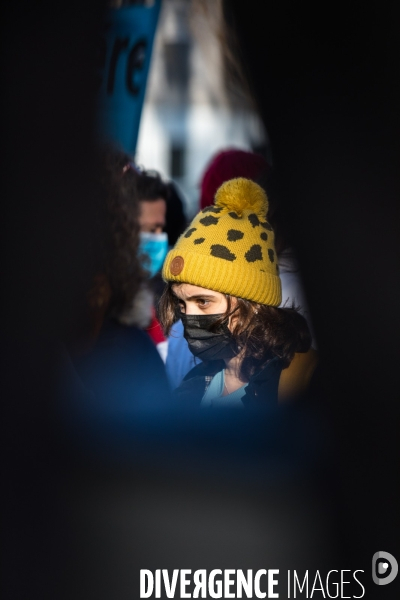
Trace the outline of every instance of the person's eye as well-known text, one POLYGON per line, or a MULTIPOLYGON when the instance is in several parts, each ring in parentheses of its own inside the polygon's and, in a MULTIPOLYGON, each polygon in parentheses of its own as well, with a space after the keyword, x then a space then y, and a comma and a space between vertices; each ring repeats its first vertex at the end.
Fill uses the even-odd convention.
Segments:
POLYGON ((210 305, 210 301, 205 299, 199 298, 198 301, 197 301, 200 308, 205 308, 210 305))

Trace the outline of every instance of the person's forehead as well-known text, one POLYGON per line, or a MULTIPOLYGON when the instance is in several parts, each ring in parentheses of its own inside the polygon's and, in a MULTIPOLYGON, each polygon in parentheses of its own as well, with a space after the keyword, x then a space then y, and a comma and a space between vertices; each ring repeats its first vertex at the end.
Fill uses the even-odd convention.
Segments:
POLYGON ((141 200, 140 202, 141 214, 165 214, 166 210, 166 201, 162 198, 158 198, 154 200, 141 200))
POLYGON ((199 296, 224 297, 221 293, 216 291, 207 289, 202 287, 190 284, 184 283, 182 284, 173 284, 172 287, 174 294, 180 298, 187 298, 199 296))

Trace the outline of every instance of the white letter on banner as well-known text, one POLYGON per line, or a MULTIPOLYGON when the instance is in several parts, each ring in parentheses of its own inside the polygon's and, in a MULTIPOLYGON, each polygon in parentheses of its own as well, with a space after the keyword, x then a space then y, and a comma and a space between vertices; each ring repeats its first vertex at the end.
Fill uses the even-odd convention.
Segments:
POLYGON ((193 593, 193 598, 199 598, 199 592, 201 589, 201 597, 206 599, 207 589, 207 576, 206 578, 207 573, 205 569, 195 570, 193 577, 193 579, 195 586, 193 593))
POLYGON ((168 571, 167 569, 163 569, 162 571, 163 575, 164 585, 166 592, 167 597, 170 598, 174 598, 179 571, 178 569, 174 569, 171 584, 169 581, 168 571))
POLYGON ((186 593, 185 589, 189 584, 190 586, 190 581, 186 577, 187 574, 191 574, 191 570, 189 569, 183 569, 181 570, 180 581, 180 592, 181 598, 191 598, 191 593, 186 593))
POLYGON ((235 581, 230 578, 230 575, 235 573, 235 570, 231 569, 227 569, 225 570, 224 571, 224 598, 235 598, 235 594, 234 593, 229 591, 229 588, 233 586, 235 581))
POLYGON ((216 575, 222 575, 222 571, 219 569, 215 569, 210 572, 209 579, 208 587, 209 589, 209 595, 213 598, 222 598, 222 581, 217 581, 215 587, 214 584, 214 580, 216 575))
POLYGON ((140 569, 140 598, 148 598, 152 595, 153 591, 154 583, 154 579, 153 575, 151 571, 146 569, 140 569), (148 587, 146 591, 146 579, 147 577, 148 587))
POLYGON ((278 583, 277 579, 274 579, 274 575, 279 573, 279 569, 269 569, 268 572, 268 598, 279 598, 279 593, 275 593, 272 588, 278 584, 278 583))
POLYGON ((265 592, 261 592, 260 587, 260 579, 262 575, 266 575, 267 571, 264 569, 262 569, 257 571, 255 576, 254 583, 254 588, 255 594, 257 598, 263 598, 267 597, 265 592))
POLYGON ((252 569, 247 569, 247 581, 244 575, 242 570, 237 570, 237 598, 242 598, 242 588, 245 593, 247 598, 252 598, 253 594, 253 584, 252 569))
POLYGON ((294 592, 294 598, 296 598, 296 581, 300 592, 301 594, 303 591, 304 586, 306 590, 306 598, 308 598, 308 570, 306 570, 306 573, 302 584, 300 587, 300 583, 298 579, 296 570, 294 570, 294 578, 293 582, 294 592))
POLYGON ((160 569, 157 569, 155 572, 155 598, 161 598, 161 573, 160 569))
POLYGON ((330 585, 329 581, 330 575, 333 572, 338 573, 338 571, 336 570, 330 570, 327 575, 326 580, 326 588, 327 596, 330 598, 334 598, 334 599, 339 597, 339 584, 335 581, 332 585, 335 587, 336 595, 331 595, 330 592, 330 585))

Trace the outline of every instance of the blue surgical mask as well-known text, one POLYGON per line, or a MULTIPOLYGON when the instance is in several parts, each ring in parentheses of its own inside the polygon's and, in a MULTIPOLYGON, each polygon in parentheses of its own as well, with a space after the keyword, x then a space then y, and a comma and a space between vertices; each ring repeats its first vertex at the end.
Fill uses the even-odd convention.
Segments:
POLYGON ((161 269, 168 250, 168 238, 167 233, 156 233, 140 232, 140 243, 139 250, 140 254, 145 254, 147 259, 144 266, 149 272, 151 278, 161 269))

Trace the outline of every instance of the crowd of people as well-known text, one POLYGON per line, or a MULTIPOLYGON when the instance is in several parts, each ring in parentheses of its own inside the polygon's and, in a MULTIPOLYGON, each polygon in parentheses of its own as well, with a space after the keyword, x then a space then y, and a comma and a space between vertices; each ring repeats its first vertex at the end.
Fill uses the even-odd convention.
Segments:
POLYGON ((132 156, 113 145, 101 150, 99 179, 105 202, 102 213, 102 256, 98 257, 97 269, 87 295, 79 334, 67 343, 69 365, 80 385, 100 406, 140 406, 261 407, 288 401, 301 401, 308 397, 318 364, 317 347, 296 257, 277 202, 269 188, 271 167, 261 154, 237 148, 224 148, 211 158, 199 183, 198 214, 189 223, 184 197, 174 182, 165 180, 160 173, 137 164, 132 156))

